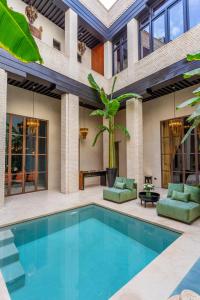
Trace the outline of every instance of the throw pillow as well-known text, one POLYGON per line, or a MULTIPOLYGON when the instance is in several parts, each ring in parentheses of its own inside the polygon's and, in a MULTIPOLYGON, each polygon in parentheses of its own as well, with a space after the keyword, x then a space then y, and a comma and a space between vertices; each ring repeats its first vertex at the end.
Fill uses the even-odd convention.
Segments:
POLYGON ((126 185, 125 183, 121 182, 117 182, 115 186, 116 188, 121 189, 125 189, 126 185))
POLYGON ((172 195, 172 199, 175 200, 186 202, 188 202, 190 199, 190 195, 189 193, 185 193, 181 192, 173 191, 172 195))
POLYGON ((180 184, 169 183, 168 186, 168 192, 167 197, 171 197, 172 195, 172 193, 173 191, 184 192, 184 184, 180 183, 180 184))

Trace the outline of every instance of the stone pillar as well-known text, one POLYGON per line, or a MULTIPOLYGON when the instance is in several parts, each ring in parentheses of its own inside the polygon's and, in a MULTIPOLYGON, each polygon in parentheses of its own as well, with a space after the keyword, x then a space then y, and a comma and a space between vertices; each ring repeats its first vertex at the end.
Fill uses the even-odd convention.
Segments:
POLYGON ((67 194, 65 193, 75 192, 79 190, 79 99, 77 96, 70 94, 63 94, 61 100, 61 192, 67 194))
POLYGON ((143 188, 144 179, 143 164, 143 119, 142 104, 142 100, 132 99, 126 102, 126 125, 129 131, 131 137, 130 140, 127 140, 127 177, 135 179, 138 185, 138 191, 141 191, 143 188))
POLYGON ((77 15, 73 10, 69 8, 66 12, 65 15, 65 55, 69 57, 71 59, 76 61, 77 63, 77 52, 78 34, 78 19, 77 15))
POLYGON ((127 28, 127 32, 128 50, 128 67, 129 67, 131 71, 134 65, 138 60, 139 59, 138 46, 139 41, 138 40, 138 21, 135 19, 133 19, 128 23, 127 28))
POLYGON ((109 41, 107 41, 104 45, 104 76, 107 80, 108 79, 112 78, 112 43, 109 41))
POLYGON ((0 69, 0 207, 4 205, 4 196, 5 190, 4 186, 5 182, 5 150, 6 144, 5 146, 6 132, 6 113, 7 93, 7 74, 4 70, 0 69))
MULTIPOLYGON (((106 130, 103 134, 103 167, 104 169, 108 168, 109 164, 109 136, 107 131, 106 130)), ((103 121, 103 125, 109 126, 109 122, 107 118, 106 120, 104 117, 103 121)))

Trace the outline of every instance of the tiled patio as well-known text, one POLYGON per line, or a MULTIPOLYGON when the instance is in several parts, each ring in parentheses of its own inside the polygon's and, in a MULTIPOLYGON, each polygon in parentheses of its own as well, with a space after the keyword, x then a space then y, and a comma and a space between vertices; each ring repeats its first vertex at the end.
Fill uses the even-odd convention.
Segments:
MULTIPOLYGON (((6 205, 0 211, 0 226, 3 227, 14 223, 39 217, 61 211, 93 203, 98 204, 117 211, 172 229, 183 232, 183 235, 168 248, 112 297, 112 300, 120 299, 121 300, 127 299, 142 300, 166 300, 200 255, 200 219, 191 225, 185 224, 157 216, 155 208, 150 206, 146 208, 140 206, 140 200, 135 200, 121 205, 102 200, 102 187, 91 187, 83 191, 67 195, 62 194, 56 191, 46 191, 35 193, 26 194, 18 196, 13 196, 6 199, 6 205)), ((0 277, 0 299, 5 300, 10 299, 3 285, 2 277, 0 277)), ((166 190, 157 190, 161 195, 165 195, 166 190)))

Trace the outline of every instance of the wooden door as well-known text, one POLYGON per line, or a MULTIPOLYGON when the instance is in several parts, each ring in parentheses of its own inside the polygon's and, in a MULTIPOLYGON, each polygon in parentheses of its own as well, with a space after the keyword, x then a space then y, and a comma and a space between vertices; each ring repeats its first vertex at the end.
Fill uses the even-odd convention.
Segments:
POLYGON ((104 75, 104 44, 100 44, 98 45, 92 49, 91 57, 92 61, 92 70, 93 70, 103 75, 104 75))

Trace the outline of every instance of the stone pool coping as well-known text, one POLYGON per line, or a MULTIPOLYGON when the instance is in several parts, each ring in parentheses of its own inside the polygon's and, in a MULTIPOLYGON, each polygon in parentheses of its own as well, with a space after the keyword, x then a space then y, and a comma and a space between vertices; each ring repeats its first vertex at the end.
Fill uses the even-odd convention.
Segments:
MULTIPOLYGON (((13 224, 38 218, 68 210, 92 204, 98 205, 139 219, 172 230, 182 233, 180 237, 124 286, 114 295, 110 298, 113 300, 127 300, 131 299, 138 300, 166 300, 195 262, 199 258, 200 248, 200 222, 199 220, 191 225, 188 225, 168 219, 157 216, 154 208, 150 207, 146 208, 140 206, 140 200, 135 200, 122 204, 117 204, 102 200, 102 187, 90 188, 84 191, 67 195, 63 195, 56 191, 47 191, 24 195, 10 197, 5 207, 0 210, 0 228, 8 226, 13 224), (44 201, 41 206, 41 198, 44 201)), ((2 275, 0 274, 0 300, 10 300, 2 275)))

